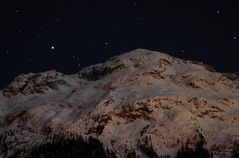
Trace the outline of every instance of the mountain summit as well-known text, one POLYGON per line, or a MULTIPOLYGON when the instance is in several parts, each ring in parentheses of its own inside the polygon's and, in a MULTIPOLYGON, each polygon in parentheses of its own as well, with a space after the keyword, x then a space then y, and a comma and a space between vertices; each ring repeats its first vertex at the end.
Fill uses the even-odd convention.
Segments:
MULTIPOLYGON (((84 68, 78 74, 67 75, 54 71, 49 71, 41 73, 21 74, 6 88, 0 91, 0 135, 5 135, 4 142, 10 151, 4 154, 1 147, 2 157, 8 157, 17 150, 42 142, 47 136, 57 133, 74 133, 86 137, 92 136, 100 140, 107 149, 114 151, 117 157, 125 157, 125 149, 134 149, 140 157, 145 157, 138 145, 149 139, 153 148, 158 155, 168 155, 175 156, 184 143, 192 147, 203 137, 205 148, 210 150, 218 158, 230 157, 232 142, 239 139, 239 81, 237 76, 233 74, 218 73, 209 66, 197 62, 179 59, 163 53, 141 49, 137 49, 112 58, 105 62, 84 68)), ((3 146, 3 141, 0 141, 0 146, 3 146)))

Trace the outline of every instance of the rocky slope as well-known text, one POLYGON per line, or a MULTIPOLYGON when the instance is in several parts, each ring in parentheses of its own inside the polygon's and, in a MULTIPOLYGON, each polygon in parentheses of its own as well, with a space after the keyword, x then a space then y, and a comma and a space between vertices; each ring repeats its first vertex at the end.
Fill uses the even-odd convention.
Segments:
POLYGON ((233 74, 224 74, 216 72, 210 67, 197 62, 181 60, 163 53, 141 49, 137 49, 119 56, 114 57, 103 63, 98 64, 85 68, 78 73, 73 75, 65 75, 55 71, 51 71, 35 74, 20 74, 7 88, 0 91, 0 134, 8 135, 4 139, 11 151, 6 156, 11 155, 16 149, 20 148, 41 142, 48 135, 54 133, 63 132, 76 133, 83 136, 92 136, 96 137, 104 143, 104 146, 116 152, 118 157, 124 157, 125 148, 130 149, 135 149, 138 155, 145 157, 136 145, 143 141, 146 137, 151 138, 152 145, 159 155, 164 154, 174 156, 184 143, 194 146, 199 136, 202 135, 207 143, 204 147, 209 149, 214 153, 214 157, 229 157, 232 149, 231 141, 239 139, 239 82, 237 76, 233 74))

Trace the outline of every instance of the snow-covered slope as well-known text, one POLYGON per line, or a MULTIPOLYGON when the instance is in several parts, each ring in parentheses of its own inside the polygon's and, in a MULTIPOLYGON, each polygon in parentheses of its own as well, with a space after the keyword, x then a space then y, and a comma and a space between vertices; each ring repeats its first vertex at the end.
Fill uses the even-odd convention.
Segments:
POLYGON ((210 67, 197 62, 181 60, 163 53, 141 49, 137 49, 119 56, 114 57, 103 63, 98 64, 85 68, 78 73, 73 75, 65 75, 55 71, 51 71, 35 74, 20 74, 7 88, 0 91, 0 134, 13 130, 13 132, 8 138, 10 148, 14 149, 23 147, 29 144, 40 142, 47 134, 62 132, 70 132, 79 134, 83 136, 94 136, 101 140, 104 144, 104 146, 115 151, 118 157, 124 157, 125 146, 129 149, 134 149, 143 157, 142 153, 137 148, 137 143, 145 139, 146 136, 150 138, 154 149, 160 154, 164 154, 175 155, 182 144, 187 142, 192 145, 196 143, 197 135, 203 135, 207 143, 206 148, 210 149, 214 153, 215 157, 229 157, 231 149, 231 142, 239 138, 239 82, 236 75, 217 73, 210 67), (18 139, 18 141, 12 141, 12 139, 18 139))

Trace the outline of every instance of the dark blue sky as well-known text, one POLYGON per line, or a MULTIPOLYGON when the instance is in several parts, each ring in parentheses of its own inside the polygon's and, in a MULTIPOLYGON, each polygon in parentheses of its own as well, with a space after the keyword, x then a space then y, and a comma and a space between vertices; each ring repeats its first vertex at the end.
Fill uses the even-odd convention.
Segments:
POLYGON ((236 0, 204 1, 169 0, 141 1, 131 0, 103 1, 57 0, 39 1, 1 0, 0 5, 0 89, 4 87, 20 73, 39 72, 54 69, 68 74, 77 72, 82 68, 89 65, 104 61, 110 57, 133 49, 140 48, 161 51, 180 58, 201 61, 215 67, 217 71, 226 72, 232 72, 239 71, 239 4, 236 0))

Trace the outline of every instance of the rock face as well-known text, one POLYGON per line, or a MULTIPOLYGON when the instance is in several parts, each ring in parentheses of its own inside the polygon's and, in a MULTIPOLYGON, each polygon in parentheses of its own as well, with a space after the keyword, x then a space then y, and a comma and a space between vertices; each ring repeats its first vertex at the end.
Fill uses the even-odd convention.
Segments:
POLYGON ((26 95, 33 94, 37 94, 44 93, 44 91, 46 91, 50 89, 54 90, 58 90, 58 87, 63 85, 68 86, 69 86, 65 80, 60 78, 64 77, 63 76, 63 74, 53 71, 49 71, 51 72, 47 72, 40 74, 30 74, 26 75, 22 74, 17 77, 7 88, 3 90, 3 96, 7 97, 11 97, 20 94, 26 95))
POLYGON ((174 156, 183 143, 187 143, 193 146, 196 142, 195 138, 199 135, 203 135, 207 143, 205 147, 209 149, 214 153, 214 157, 230 157, 230 152, 232 149, 231 141, 239 139, 239 84, 238 77, 232 74, 224 74, 215 72, 208 66, 192 61, 187 61, 172 57, 166 54, 142 49, 138 49, 118 56, 114 57, 103 63, 98 64, 85 68, 78 73, 73 75, 66 75, 53 71, 36 74, 21 75, 16 78, 7 88, 2 90, 0 96, 0 134, 8 133, 5 139, 8 147, 11 151, 6 156, 10 156, 16 149, 38 143, 48 135, 54 133, 65 132, 76 133, 83 136, 91 136, 96 137, 103 142, 104 146, 116 152, 118 157, 124 157, 125 153, 125 148, 130 149, 135 149, 138 155, 145 157, 136 145, 147 137, 151 139, 153 147, 160 156, 165 154, 174 156))

